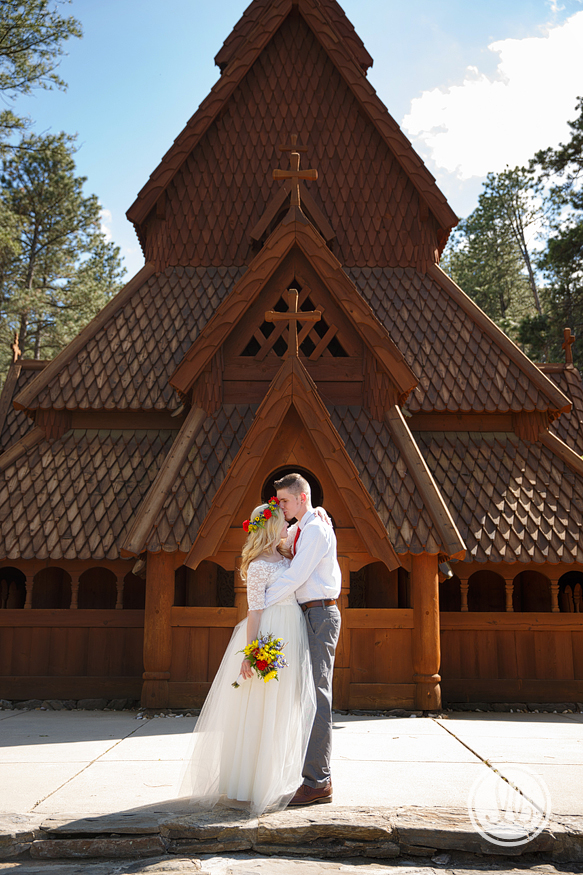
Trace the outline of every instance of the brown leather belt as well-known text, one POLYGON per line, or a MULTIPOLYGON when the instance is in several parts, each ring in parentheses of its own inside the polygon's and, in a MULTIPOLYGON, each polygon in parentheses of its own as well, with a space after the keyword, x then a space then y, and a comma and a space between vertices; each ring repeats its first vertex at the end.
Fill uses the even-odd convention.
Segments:
POLYGON ((305 603, 300 604, 301 609, 305 612, 308 609, 314 607, 326 607, 336 605, 337 599, 319 599, 317 600, 309 601, 305 603))

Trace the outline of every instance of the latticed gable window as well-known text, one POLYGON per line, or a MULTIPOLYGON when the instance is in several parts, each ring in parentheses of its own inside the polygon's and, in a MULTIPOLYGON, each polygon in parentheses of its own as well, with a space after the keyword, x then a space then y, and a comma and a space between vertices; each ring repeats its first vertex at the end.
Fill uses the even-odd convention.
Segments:
MULTIPOLYGON (((324 308, 313 299, 311 291, 308 287, 301 288, 300 283, 294 282, 288 287, 297 289, 299 293, 299 302, 297 322, 298 326, 298 341, 300 353, 311 361, 315 361, 322 357, 345 358, 349 355, 338 336, 338 326, 333 323, 331 319, 326 319, 324 308), (312 313, 317 310, 322 314, 319 321, 302 321, 300 312, 312 313)), ((284 357, 288 351, 289 337, 289 322, 285 320, 278 322, 270 322, 264 319, 262 324, 258 326, 241 351, 239 355, 261 361, 268 356, 284 357)), ((282 295, 272 309, 280 314, 290 312, 290 305, 282 295)))

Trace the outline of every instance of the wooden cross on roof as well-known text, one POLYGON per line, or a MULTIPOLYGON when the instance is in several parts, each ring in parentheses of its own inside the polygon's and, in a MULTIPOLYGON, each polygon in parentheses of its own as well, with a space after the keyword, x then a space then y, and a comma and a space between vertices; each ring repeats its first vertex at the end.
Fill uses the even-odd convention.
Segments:
POLYGON ((265 312, 265 321, 270 322, 289 321, 288 338, 288 348, 284 358, 288 358, 291 355, 299 357, 299 347, 297 329, 298 322, 319 322, 323 314, 320 310, 310 311, 298 311, 299 297, 299 292, 295 289, 288 290, 289 309, 287 312, 269 311, 265 312))
POLYGON ((22 353, 20 349, 19 342, 18 333, 15 333, 13 342, 11 346, 13 352, 13 356, 12 361, 15 362, 20 358, 22 353))
POLYGON ((291 145, 279 145, 279 151, 290 151, 290 170, 273 169, 273 180, 291 179, 291 206, 300 207, 300 191, 299 184, 301 179, 308 180, 316 180, 318 177, 318 172, 314 169, 300 170, 300 152, 307 152, 307 147, 297 146, 297 135, 291 135, 291 145))
POLYGON ((571 328, 564 328, 564 341, 562 347, 565 351, 566 364, 573 364, 573 360, 572 345, 575 342, 576 338, 575 336, 571 334, 571 328))

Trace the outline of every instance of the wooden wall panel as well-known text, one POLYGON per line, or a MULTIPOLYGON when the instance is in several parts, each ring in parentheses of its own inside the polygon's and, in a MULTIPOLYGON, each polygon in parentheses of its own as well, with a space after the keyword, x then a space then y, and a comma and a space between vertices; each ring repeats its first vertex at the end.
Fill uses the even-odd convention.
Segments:
POLYGON ((0 612, 0 696, 7 698, 40 698, 133 697, 139 695, 143 665, 143 611, 98 611, 40 610, 4 610, 0 612))

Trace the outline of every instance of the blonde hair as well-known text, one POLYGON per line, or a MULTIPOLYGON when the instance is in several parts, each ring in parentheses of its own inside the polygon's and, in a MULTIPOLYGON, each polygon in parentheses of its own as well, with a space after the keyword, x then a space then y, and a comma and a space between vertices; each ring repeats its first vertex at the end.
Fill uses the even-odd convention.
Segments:
MULTIPOLYGON (((280 531, 285 518, 282 510, 278 506, 273 511, 271 517, 265 520, 264 525, 259 527, 254 531, 249 531, 248 535, 242 550, 242 560, 239 572, 242 580, 246 581, 249 564, 256 559, 264 552, 270 549, 277 541, 277 551, 283 556, 291 559, 291 553, 279 536, 280 531)), ((253 520, 268 508, 268 504, 261 504, 252 511, 249 519, 253 520)))

